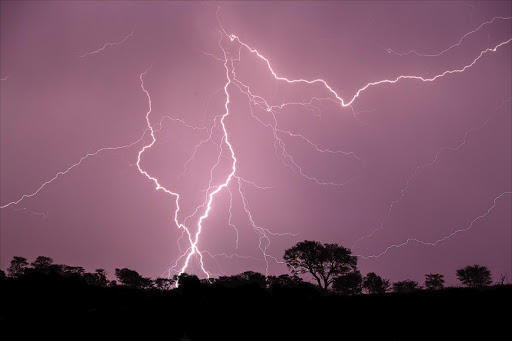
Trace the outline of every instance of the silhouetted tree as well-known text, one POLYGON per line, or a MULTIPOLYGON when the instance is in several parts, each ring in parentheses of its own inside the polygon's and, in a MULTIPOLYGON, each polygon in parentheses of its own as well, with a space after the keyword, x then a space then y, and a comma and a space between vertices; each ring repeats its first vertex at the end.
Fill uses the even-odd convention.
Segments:
POLYGON ((116 278, 124 285, 128 287, 141 289, 145 289, 151 287, 153 283, 151 279, 143 277, 135 271, 125 268, 121 269, 115 268, 115 274, 116 278))
POLYGON ((197 296, 202 288, 202 285, 200 280, 197 276, 192 274, 183 273, 172 277, 178 282, 178 286, 182 292, 184 296, 197 296))
POLYGON ((295 275, 310 273, 315 279, 320 287, 326 291, 336 277, 356 270, 357 261, 357 257, 351 255, 351 251, 337 244, 322 244, 318 242, 306 240, 298 243, 294 246, 286 250, 283 258, 288 266, 295 275))
POLYGON ((363 280, 363 289, 365 289, 367 293, 372 294, 382 294, 389 290, 390 286, 390 282, 388 280, 384 279, 372 272, 371 272, 367 274, 363 280))
MULTIPOLYGON (((28 269, 28 272, 32 273, 36 273, 48 275, 50 274, 60 275, 60 276, 64 275, 64 269, 69 266, 65 266, 67 265, 54 264, 52 258, 44 256, 38 256, 35 261, 30 264, 32 268, 28 269)), ((73 268, 72 266, 68 268, 73 268)))
POLYGON ((456 272, 457 277, 465 286, 474 288, 477 287, 489 286, 492 282, 491 273, 487 267, 478 265, 474 264, 476 265, 470 266, 466 266, 465 268, 459 269, 456 272))
POLYGON ((362 293, 362 285, 363 279, 361 274, 357 269, 353 272, 349 273, 336 277, 333 282, 333 289, 337 292, 342 295, 356 295, 362 293))
POLYGON ((15 255, 11 261, 10 266, 7 270, 10 277, 14 278, 18 278, 25 274, 26 271, 28 266, 27 258, 16 256, 15 255))
POLYGON ((197 276, 193 274, 189 274, 185 272, 179 275, 176 275, 172 278, 176 281, 178 281, 178 286, 180 286, 190 284, 200 284, 200 280, 197 276))
POLYGON ((105 270, 103 269, 96 269, 94 273, 87 273, 83 274, 83 277, 87 283, 87 284, 95 286, 104 287, 108 286, 108 280, 106 276, 107 274, 105 270))
POLYGON ((426 274, 425 285, 426 289, 433 290, 438 290, 443 288, 444 286, 444 275, 440 274, 426 274))
POLYGON ((246 271, 238 275, 238 276, 241 280, 242 281, 247 284, 253 284, 258 286, 261 288, 265 288, 266 286, 266 279, 265 275, 262 274, 257 272, 251 271, 246 271))
POLYGON ((266 288, 266 277, 262 274, 257 272, 251 271, 245 271, 245 272, 238 274, 230 276, 221 276, 214 281, 216 285, 232 288, 243 286, 251 285, 255 285, 261 288, 266 288))
POLYGON ((2 270, 0 270, 0 280, 3 279, 5 279, 7 277, 4 271, 2 270))
POLYGON ((266 279, 267 287, 271 289, 277 287, 286 287, 290 288, 292 287, 296 287, 302 284, 303 280, 299 277, 295 275, 291 276, 287 274, 281 274, 283 275, 275 276, 268 276, 266 279))
POLYGON ((160 277, 154 280, 155 288, 159 290, 171 290, 173 285, 175 282, 175 280, 171 278, 162 278, 160 277))
POLYGON ((35 272, 43 273, 47 273, 50 271, 53 264, 53 259, 49 257, 43 256, 38 256, 35 260, 35 261, 31 263, 31 266, 35 272))
POLYGON ((74 276, 78 277, 82 277, 85 273, 85 269, 84 268, 80 266, 76 266, 60 265, 61 269, 62 269, 61 272, 64 276, 70 277, 74 276))
POLYGON ((400 281, 393 283, 393 292, 398 293, 410 293, 415 291, 420 290, 420 285, 419 287, 418 282, 411 280, 402 280, 404 281, 400 281))

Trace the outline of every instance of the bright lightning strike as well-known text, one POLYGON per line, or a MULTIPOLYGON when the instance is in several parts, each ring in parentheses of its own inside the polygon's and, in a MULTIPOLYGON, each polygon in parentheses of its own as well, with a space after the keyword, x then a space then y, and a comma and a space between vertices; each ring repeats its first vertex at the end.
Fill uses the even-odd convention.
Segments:
MULTIPOLYGON (((148 110, 145 115, 146 127, 142 136, 136 142, 116 147, 106 147, 85 155, 77 162, 44 183, 32 193, 22 195, 19 199, 0 206, 4 208, 16 205, 25 200, 38 194, 43 188, 69 172, 90 157, 97 156, 100 152, 129 148, 142 142, 147 134, 152 138, 138 151, 136 165, 139 173, 153 183, 157 191, 162 191, 174 198, 174 224, 184 232, 178 241, 180 253, 173 266, 168 270, 169 276, 173 273, 182 274, 188 269, 194 256, 207 279, 212 275, 207 270, 203 261, 204 254, 213 259, 219 257, 243 259, 252 259, 265 262, 267 274, 270 261, 283 262, 268 253, 271 236, 297 236, 291 233, 275 233, 257 224, 250 210, 244 183, 266 191, 271 186, 260 186, 240 176, 237 171, 236 147, 232 143, 226 121, 235 113, 230 110, 232 91, 237 89, 247 97, 251 116, 259 123, 272 131, 275 153, 282 163, 305 178, 321 185, 343 186, 357 179, 351 179, 341 184, 319 179, 309 174, 295 160, 287 150, 282 136, 302 141, 317 152, 336 155, 362 161, 355 152, 336 150, 320 146, 304 135, 280 127, 276 114, 286 106, 301 106, 315 113, 319 110, 312 104, 316 101, 330 101, 339 104, 342 108, 349 107, 358 118, 351 105, 369 88, 384 84, 394 84, 407 79, 424 82, 433 82, 445 76, 464 72, 475 65, 485 55, 496 51, 512 41, 512 38, 484 50, 468 64, 455 69, 447 70, 429 78, 416 75, 400 75, 394 78, 370 82, 359 89, 350 97, 343 98, 323 79, 297 79, 280 76, 271 66, 271 62, 256 49, 241 41, 237 35, 227 33, 218 20, 221 30, 218 45, 222 52, 223 57, 204 52, 222 63, 225 71, 223 94, 225 98, 222 114, 215 116, 211 127, 195 127, 180 119, 167 116, 163 118, 158 129, 151 124, 152 105, 150 93, 143 82, 151 69, 145 71, 139 75, 140 86, 148 101, 148 110), (159 180, 142 167, 142 162, 145 152, 157 143, 156 132, 161 128, 163 119, 168 119, 188 128, 205 132, 205 137, 194 148, 193 152, 184 165, 182 175, 186 172, 189 164, 196 156, 199 149, 206 143, 212 143, 217 147, 218 155, 217 161, 210 170, 210 179, 203 203, 195 208, 192 214, 184 218, 180 217, 180 194, 163 186, 159 180), (200 236, 213 208, 215 200, 225 188, 229 194, 229 219, 228 224, 236 233, 236 248, 238 248, 238 230, 232 221, 233 193, 239 195, 246 216, 252 229, 258 237, 258 247, 262 255, 262 259, 223 253, 215 254, 199 249, 200 236), (267 66, 268 72, 275 80, 287 83, 322 84, 327 91, 326 98, 313 97, 306 101, 274 104, 252 91, 237 75, 235 66, 241 59, 242 50, 256 56, 267 66), (228 173, 220 184, 213 184, 213 173, 224 159, 229 160, 230 168, 228 173), (271 123, 267 122, 255 113, 254 108, 260 109, 266 114, 270 115, 271 123), (237 52, 237 56, 233 56, 228 50, 227 42, 232 44, 237 52), (198 216, 197 226, 189 226, 188 221, 198 216), (183 252, 180 244, 181 239, 188 241, 188 245, 183 252), (215 141, 213 136, 216 131, 220 132, 220 141, 215 141)), ((471 221, 468 227, 458 229, 446 236, 434 242, 427 242, 412 238, 403 243, 390 246, 380 254, 369 256, 359 255, 363 258, 377 258, 391 250, 413 242, 434 246, 461 232, 468 231, 477 221, 486 217, 495 207, 498 200, 512 192, 505 191, 496 197, 492 206, 485 212, 471 221)), ((459 41, 437 54, 428 55, 419 53, 414 50, 401 54, 389 49, 388 52, 402 55, 414 53, 420 56, 439 56, 460 45, 465 38, 497 20, 510 20, 512 17, 496 17, 462 36, 459 41)), ((458 150, 465 144, 467 136, 472 130, 465 132, 463 143, 455 147, 443 147, 436 155, 433 161, 417 168, 407 179, 405 188, 401 190, 402 196, 390 205, 388 217, 394 205, 403 198, 411 180, 419 170, 436 162, 439 154, 446 149, 458 150)), ((96 50, 82 54, 81 58, 102 52, 108 47, 121 45, 134 35, 135 28, 120 41, 106 43, 96 50)))
POLYGON ((333 96, 338 100, 342 107, 346 107, 352 105, 356 99, 360 96, 361 93, 372 87, 383 84, 393 84, 405 79, 409 79, 418 80, 424 82, 432 82, 447 75, 463 72, 475 65, 479 59, 489 52, 496 52, 501 47, 511 42, 512 38, 509 39, 498 44, 494 47, 485 49, 470 63, 459 69, 448 70, 429 78, 425 78, 421 76, 411 75, 402 75, 398 76, 394 79, 387 79, 368 83, 357 91, 350 100, 344 100, 325 80, 321 79, 308 80, 306 79, 289 79, 278 75, 273 69, 269 60, 259 53, 256 49, 252 48, 243 42, 235 35, 228 35, 231 41, 236 41, 252 53, 256 54, 261 59, 265 62, 269 70, 275 79, 278 80, 284 81, 291 84, 296 83, 302 83, 311 84, 320 83, 324 85, 333 96))

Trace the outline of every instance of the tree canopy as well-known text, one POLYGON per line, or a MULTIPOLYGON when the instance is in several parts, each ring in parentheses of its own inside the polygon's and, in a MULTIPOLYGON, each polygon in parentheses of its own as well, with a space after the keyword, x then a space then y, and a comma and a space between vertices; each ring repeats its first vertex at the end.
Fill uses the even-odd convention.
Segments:
POLYGON ((425 286, 427 289, 434 290, 438 290, 443 288, 444 286, 444 275, 440 274, 426 274, 425 277, 425 286))
POLYGON ((481 287, 489 285, 492 283, 491 272, 487 267, 474 264, 476 265, 469 266, 469 265, 461 269, 458 269, 456 272, 457 277, 465 286, 474 288, 477 287, 481 287))
POLYGON ((398 293, 410 293, 416 291, 420 289, 420 287, 417 281, 409 280, 402 280, 404 281, 400 281, 393 283, 393 292, 398 293))
POLYGON ((333 289, 337 292, 342 295, 356 295, 362 293, 362 286, 363 278, 361 274, 357 269, 355 271, 336 277, 333 282, 333 289))
POLYGON ((294 246, 286 250, 283 258, 293 274, 298 275, 307 273, 311 274, 321 288, 327 290, 334 280, 335 277, 340 276, 355 271, 357 264, 357 257, 352 255, 350 250, 337 244, 323 244, 319 242, 306 240, 298 243, 294 246))
POLYGON ((7 270, 10 277, 17 278, 21 277, 25 272, 29 264, 28 263, 26 258, 17 256, 16 257, 15 255, 11 261, 10 266, 7 270))
POLYGON ((245 272, 238 274, 230 276, 221 276, 213 282, 217 285, 220 285, 226 287, 232 287, 230 288, 238 287, 246 285, 255 285, 261 288, 266 288, 266 278, 263 274, 252 271, 245 271, 245 272))
POLYGON ((141 276, 138 272, 125 268, 121 269, 115 268, 115 275, 120 282, 127 287, 144 289, 142 288, 148 288, 152 286, 152 280, 149 278, 145 278, 141 276))
MULTIPOLYGON (((363 277, 357 268, 357 257, 352 255, 350 250, 336 244, 323 244, 319 242, 306 240, 298 243, 285 251, 284 259, 292 274, 266 275, 252 271, 247 271, 233 275, 201 279, 193 274, 182 273, 171 278, 160 278, 152 279, 141 276, 137 271, 126 268, 114 270, 117 280, 108 280, 105 269, 97 269, 93 272, 86 272, 85 267, 54 264, 52 257, 38 256, 30 265, 24 257, 14 256, 7 270, 8 277, 0 269, 0 280, 45 281, 49 282, 62 279, 72 282, 102 287, 114 287, 118 285, 139 289, 171 290, 179 287, 181 292, 193 295, 202 291, 209 285, 231 289, 238 288, 245 290, 266 290, 277 295, 281 292, 290 292, 290 288, 296 291, 313 289, 321 294, 327 293, 331 285, 334 293, 341 295, 357 295, 363 292, 370 294, 383 294, 391 290, 396 293, 409 293, 423 288, 417 282, 409 279, 392 283, 372 272, 363 277), (317 285, 303 279, 299 275, 310 274, 317 285)), ((464 286, 475 288, 485 287, 492 283, 491 271, 487 267, 474 264, 457 270, 456 275, 464 286)), ((425 290, 440 290, 444 288, 444 275, 435 273, 425 274, 425 290)), ((501 285, 505 284, 506 275, 501 275, 501 285)))
POLYGON ((389 290, 390 286, 391 286, 389 281, 379 276, 372 272, 369 272, 365 277, 363 281, 363 289, 364 289, 370 294, 383 294, 387 291, 389 290))

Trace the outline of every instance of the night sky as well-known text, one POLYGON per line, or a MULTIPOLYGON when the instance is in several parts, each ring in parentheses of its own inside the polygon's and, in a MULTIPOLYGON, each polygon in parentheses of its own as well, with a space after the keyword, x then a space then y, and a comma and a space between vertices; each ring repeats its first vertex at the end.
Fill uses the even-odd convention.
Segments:
POLYGON ((0 267, 5 270, 13 256, 51 256, 56 263, 84 266, 87 270, 129 267, 150 278, 187 271, 201 277, 227 275, 251 270, 269 274, 289 273, 282 261, 284 250, 305 239, 348 246, 358 257, 362 274, 372 271, 393 281, 411 279, 423 282, 425 273, 445 273, 447 285, 457 284, 455 270, 474 263, 488 266, 496 279, 503 273, 512 278, 512 212, 511 71, 512 3, 508 1, 253 2, 90 2, 2 1, 0 23, 1 196, 0 267), (195 249, 190 247, 200 223, 202 228, 195 249), (155 179, 164 189, 156 190, 155 179))

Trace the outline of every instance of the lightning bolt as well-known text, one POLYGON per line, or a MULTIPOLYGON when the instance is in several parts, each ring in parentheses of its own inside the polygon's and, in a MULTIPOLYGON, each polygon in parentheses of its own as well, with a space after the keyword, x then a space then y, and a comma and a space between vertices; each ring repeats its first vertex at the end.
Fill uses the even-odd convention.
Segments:
POLYGON ((410 54, 414 54, 421 57, 436 57, 440 56, 449 51, 461 45, 464 39, 470 35, 477 32, 483 27, 492 23, 497 20, 508 20, 512 19, 512 17, 505 17, 497 16, 488 21, 484 22, 475 29, 464 34, 459 40, 459 41, 443 50, 439 52, 434 54, 430 54, 420 53, 415 50, 411 50, 407 52, 401 53, 395 51, 389 48, 387 50, 388 53, 394 54, 400 56, 405 56, 410 54))
POLYGON ((47 219, 49 214, 49 212, 43 213, 45 212, 36 212, 27 208, 23 207, 24 208, 16 208, 15 211, 24 211, 29 213, 33 215, 41 217, 43 219, 47 219))
MULTIPOLYGON (((355 153, 327 148, 320 146, 304 135, 279 127, 276 114, 286 106, 303 106, 315 114, 320 110, 312 104, 316 101, 330 101, 352 110, 353 116, 357 117, 352 105, 366 90, 385 84, 394 84, 407 79, 424 82, 433 82, 445 76, 464 72, 473 66, 485 55, 496 51, 512 41, 512 38, 484 50, 468 64, 456 69, 447 70, 429 78, 416 75, 400 75, 394 78, 370 82, 359 89, 350 97, 343 98, 323 79, 288 78, 280 75, 272 68, 271 62, 256 49, 243 42, 237 35, 227 33, 220 23, 217 9, 217 20, 221 29, 218 44, 222 52, 223 57, 203 52, 222 63, 225 71, 225 82, 223 88, 224 100, 223 113, 214 117, 212 127, 195 127, 180 119, 167 116, 162 119, 158 129, 151 124, 152 105, 150 93, 145 87, 144 80, 151 68, 139 74, 140 86, 148 101, 148 109, 145 115, 146 127, 142 136, 134 142, 121 146, 100 148, 96 152, 87 154, 64 171, 60 171, 52 178, 44 183, 35 191, 29 194, 25 194, 17 200, 0 206, 4 208, 18 204, 25 199, 37 195, 43 188, 80 165, 87 159, 103 152, 128 148, 138 144, 149 134, 150 140, 138 151, 136 166, 140 174, 155 186, 155 190, 163 192, 173 198, 175 207, 173 219, 176 226, 183 231, 178 243, 180 254, 172 267, 168 271, 169 276, 173 273, 182 274, 187 270, 193 256, 197 260, 201 270, 209 279, 211 275, 205 268, 204 254, 213 259, 219 257, 242 259, 251 259, 265 262, 267 274, 270 260, 282 264, 280 260, 267 252, 272 236, 297 236, 291 233, 275 233, 257 224, 250 210, 244 183, 262 189, 267 189, 243 178, 237 174, 237 157, 231 141, 226 123, 230 116, 231 90, 237 89, 248 98, 250 115, 260 124, 271 129, 274 141, 274 152, 283 164, 307 179, 319 185, 343 186, 358 179, 354 178, 342 183, 321 180, 308 174, 287 151, 283 136, 301 141, 320 153, 336 155, 351 158, 358 162, 362 161, 355 153), (217 161, 210 170, 210 179, 203 203, 195 208, 192 214, 180 220, 180 194, 163 186, 159 180, 142 167, 142 160, 146 151, 154 146, 157 141, 155 133, 161 128, 163 119, 169 119, 188 128, 206 132, 206 136, 194 148, 193 152, 182 168, 184 175, 189 164, 196 156, 198 149, 208 142, 217 145, 218 156, 217 161), (258 237, 258 246, 263 259, 223 253, 217 254, 199 250, 200 235, 213 208, 214 202, 224 188, 228 191, 230 200, 228 225, 236 231, 236 247, 238 247, 238 230, 232 221, 233 192, 239 195, 250 226, 258 237), (291 84, 321 84, 327 92, 327 98, 312 97, 307 101, 272 104, 260 95, 254 93, 236 74, 235 61, 241 61, 242 50, 258 57, 267 67, 269 73, 275 80, 291 84), (213 174, 220 164, 222 158, 229 161, 229 172, 220 184, 213 184, 213 174), (271 118, 271 122, 267 123, 255 113, 254 109, 259 109, 271 118), (199 215, 194 231, 186 222, 199 215), (228 51, 224 44, 227 39, 235 49, 235 55, 228 51), (180 242, 185 237, 189 246, 182 252, 180 242), (215 130, 220 130, 220 142, 214 141, 213 135, 215 130)), ((434 246, 459 233, 467 231, 478 221, 486 217, 496 206, 497 201, 512 192, 504 192, 495 197, 493 204, 488 210, 472 220, 469 226, 458 229, 446 236, 433 242, 426 242, 412 237, 403 243, 391 245, 380 254, 369 256, 358 255, 363 258, 377 258, 391 250, 413 242, 434 246)), ((460 45, 465 38, 496 20, 508 20, 512 17, 496 17, 482 24, 476 29, 463 35, 458 42, 439 53, 440 55, 460 45)), ((119 46, 133 36, 135 28, 119 42, 106 43, 99 49, 83 54, 80 58, 99 53, 111 46, 119 46)), ((417 168, 407 180, 400 199, 390 205, 389 214, 395 204, 403 198, 411 180, 420 169, 436 162, 441 149, 436 155, 433 161, 417 168)), ((463 143, 453 150, 458 150, 465 142, 470 129, 464 136, 463 143)))
MULTIPOLYGON (((236 41, 239 45, 258 57, 265 63, 269 71, 276 80, 283 81, 289 84, 298 83, 302 83, 311 84, 320 83, 332 94, 342 107, 350 107, 359 96, 365 91, 371 87, 383 84, 394 84, 404 79, 418 80, 424 82, 433 82, 447 75, 461 73, 472 67, 486 54, 490 52, 495 52, 503 46, 511 42, 512 38, 501 42, 493 47, 483 50, 472 62, 457 69, 447 70, 434 76, 429 78, 413 75, 400 75, 393 79, 386 79, 368 83, 354 93, 352 98, 345 100, 323 79, 292 79, 278 75, 276 71, 272 68, 270 61, 256 49, 241 41, 239 37, 233 34, 228 34, 222 27, 219 20, 219 24, 224 34, 232 43, 236 41)), ((285 105, 290 105, 291 103, 274 106, 269 106, 266 100, 259 96, 252 94, 248 86, 245 85, 235 77, 234 81, 241 91, 247 95, 250 102, 261 107, 266 111, 273 114, 275 125, 265 124, 255 116, 251 108, 251 115, 262 124, 266 126, 271 126, 274 132, 274 137, 282 149, 282 153, 291 161, 293 165, 299 169, 301 175, 320 184, 334 184, 319 181, 315 178, 310 177, 303 173, 301 168, 294 162, 292 157, 287 153, 283 141, 277 136, 276 132, 286 133, 290 136, 299 137, 311 144, 320 152, 334 152, 329 150, 323 150, 319 148, 303 136, 286 131, 276 129, 277 122, 272 108, 281 108, 285 105)), ((377 258, 387 253, 390 249, 400 247, 413 241, 421 244, 434 246, 441 242, 446 240, 459 233, 467 231, 479 220, 486 217, 496 206, 496 201, 506 194, 510 194, 512 192, 503 192, 495 198, 493 205, 483 214, 472 220, 469 226, 465 228, 458 229, 446 236, 434 242, 426 242, 412 237, 402 244, 395 244, 390 246, 380 254, 370 256, 358 255, 365 259, 372 258, 377 258)), ((398 203, 404 196, 410 182, 415 176, 417 172, 423 168, 434 164, 437 160, 441 152, 448 149, 453 150, 458 150, 465 144, 468 134, 473 131, 484 127, 489 121, 491 116, 480 127, 470 129, 465 132, 463 140, 458 146, 452 147, 443 147, 436 154, 433 160, 428 163, 416 168, 406 181, 406 186, 402 189, 400 198, 392 202, 388 211, 388 217, 394 205, 398 203)), ((461 44, 464 39, 469 35, 498 19, 507 20, 511 19, 512 17, 495 17, 490 21, 484 23, 474 30, 466 34, 460 38, 459 42, 442 51, 436 55, 440 55, 461 44)), ((497 109, 499 109, 511 99, 508 99, 497 109)), ((297 105, 305 105, 308 103, 292 103, 297 105)), ((365 236, 356 242, 361 240, 369 236, 365 236)), ((352 153, 342 152, 349 155, 352 153)), ((377 231, 373 231, 372 235, 377 231)))
MULTIPOLYGON (((85 154, 76 162, 70 166, 66 169, 58 172, 50 179, 42 183, 36 190, 32 192, 27 194, 23 194, 19 199, 12 201, 0 206, 0 209, 6 208, 12 206, 17 205, 26 199, 36 196, 40 192, 47 186, 56 181, 56 180, 69 173, 74 169, 78 167, 83 164, 86 160, 108 151, 115 151, 130 148, 138 144, 143 140, 145 136, 150 130, 146 129, 143 133, 140 138, 131 143, 119 146, 105 147, 99 148, 94 152, 85 154)), ((163 122, 166 119, 182 121, 168 116, 164 116, 158 124, 159 128, 151 131, 154 132, 158 131, 162 128, 163 122)))
POLYGON ((236 41, 241 45, 264 61, 272 75, 277 80, 285 81, 290 84, 297 83, 301 83, 312 84, 321 83, 337 99, 342 107, 350 106, 363 92, 372 87, 384 84, 394 84, 404 79, 418 80, 424 82, 432 82, 447 75, 461 73, 472 67, 474 65, 486 54, 490 52, 496 52, 501 47, 511 42, 512 38, 509 39, 498 44, 493 48, 488 48, 484 50, 470 63, 459 69, 447 70, 430 78, 425 78, 421 76, 411 75, 400 75, 393 79, 387 79, 368 83, 357 91, 349 101, 345 100, 323 79, 318 78, 313 80, 301 79, 289 79, 278 75, 271 66, 270 61, 256 50, 240 40, 236 35, 230 33, 229 37, 231 41, 236 41))
POLYGON ((480 126, 471 128, 466 130, 460 143, 454 146, 443 146, 437 151, 432 159, 428 162, 415 168, 411 174, 406 178, 405 185, 400 191, 401 193, 399 197, 391 202, 386 215, 381 221, 379 227, 368 234, 356 240, 352 246, 351 249, 355 248, 357 244, 363 240, 374 236, 374 234, 383 229, 385 223, 390 216, 394 207, 404 198, 412 180, 416 177, 419 172, 425 168, 430 167, 436 164, 441 154, 446 151, 459 151, 462 147, 466 145, 469 134, 482 129, 490 122, 494 115, 502 109, 504 105, 512 100, 512 97, 503 101, 488 117, 480 126))
POLYGON ((494 198, 492 206, 488 208, 485 212, 473 219, 468 226, 463 228, 457 229, 445 236, 432 242, 425 241, 415 238, 409 238, 405 241, 401 243, 397 244, 390 245, 379 254, 371 255, 367 256, 359 254, 355 255, 364 259, 378 258, 387 253, 392 249, 399 248, 409 244, 409 243, 413 242, 428 246, 435 246, 440 243, 449 239, 459 233, 469 231, 473 226, 476 222, 486 217, 493 211, 496 206, 497 201, 501 199, 504 196, 512 194, 510 191, 505 191, 500 194, 494 198))
MULTIPOLYGON (((224 182, 218 186, 212 187, 211 182, 207 191, 207 200, 204 212, 199 218, 196 232, 193 236, 191 231, 183 224, 178 221, 178 213, 180 209, 179 202, 180 197, 178 193, 172 191, 164 187, 159 183, 158 179, 150 175, 141 166, 141 157, 144 152, 155 144, 156 140, 149 118, 151 111, 151 98, 149 92, 145 89, 143 76, 150 70, 147 70, 140 75, 141 87, 148 100, 149 108, 146 114, 146 122, 152 138, 151 142, 143 147, 138 153, 137 166, 140 172, 155 184, 157 190, 162 190, 166 193, 175 197, 176 210, 174 216, 175 224, 186 231, 190 245, 186 252, 180 256, 176 262, 176 266, 180 260, 184 258, 184 264, 179 271, 178 275, 184 273, 192 256, 196 255, 198 256, 201 269, 209 279, 210 275, 204 267, 203 257, 197 246, 198 241, 203 228, 203 222, 208 216, 212 208, 212 203, 214 198, 222 189, 227 187, 236 172, 236 163, 237 161, 234 150, 229 140, 225 120, 230 114, 229 108, 230 98, 228 88, 231 83, 230 74, 227 56, 224 65, 226 72, 226 77, 227 81, 224 87, 224 92, 226 96, 226 100, 224 106, 225 112, 219 120, 223 133, 220 145, 225 144, 228 148, 230 153, 232 164, 231 171, 224 182)), ((222 154, 222 150, 219 156, 219 161, 222 154)))
POLYGON ((103 51, 108 47, 121 45, 125 42, 131 37, 132 37, 135 31, 136 25, 135 25, 130 33, 124 37, 121 41, 115 42, 108 42, 106 43, 101 47, 96 50, 89 52, 84 53, 83 55, 79 56, 79 58, 85 58, 85 57, 99 53, 103 51))
POLYGON ((66 169, 58 172, 50 179, 42 183, 36 190, 31 193, 27 194, 23 194, 18 200, 12 201, 0 206, 0 209, 6 208, 10 206, 16 205, 20 203, 25 199, 30 198, 35 196, 48 185, 52 183, 61 177, 67 174, 75 168, 81 165, 85 161, 90 158, 96 156, 101 153, 109 151, 119 150, 129 148, 137 144, 142 141, 147 131, 145 131, 141 137, 137 140, 129 144, 124 145, 120 146, 110 147, 104 147, 99 149, 92 153, 88 153, 83 156, 75 163, 70 166, 66 169))

